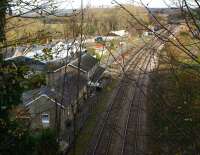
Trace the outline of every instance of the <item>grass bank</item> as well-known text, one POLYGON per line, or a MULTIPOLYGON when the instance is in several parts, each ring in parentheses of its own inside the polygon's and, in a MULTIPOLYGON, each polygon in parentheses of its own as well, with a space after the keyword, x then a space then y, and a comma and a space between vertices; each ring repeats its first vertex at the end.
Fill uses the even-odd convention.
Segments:
MULTIPOLYGON (((76 141, 76 155, 82 155, 87 149, 91 139, 93 135, 93 132, 98 122, 98 116, 102 114, 102 113, 106 111, 109 99, 112 94, 114 89, 116 86, 118 82, 118 80, 114 79, 112 79, 112 82, 104 89, 99 94, 99 102, 96 106, 91 114, 89 119, 87 121, 80 133, 76 141)), ((72 155, 73 153, 71 152, 68 154, 72 155)))
POLYGON ((195 154, 200 150, 200 138, 199 140, 200 132, 200 86, 200 69, 196 67, 191 67, 189 68, 177 68, 172 71, 174 72, 169 71, 153 73, 151 77, 150 84, 149 105, 150 109, 149 116, 150 131, 149 135, 149 148, 152 155, 168 154, 172 155, 195 154))

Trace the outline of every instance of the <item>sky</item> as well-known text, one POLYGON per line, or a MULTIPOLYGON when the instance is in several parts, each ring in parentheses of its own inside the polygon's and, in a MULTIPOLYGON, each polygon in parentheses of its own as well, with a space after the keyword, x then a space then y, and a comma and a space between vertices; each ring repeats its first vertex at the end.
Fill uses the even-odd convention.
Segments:
MULTIPOLYGON (((50 4, 51 2, 52 6, 57 6, 57 9, 56 9, 58 13, 62 10, 72 9, 76 9, 80 8, 81 4, 81 0, 23 0, 23 2, 26 2, 32 4, 32 3, 34 4, 33 6, 37 5, 45 8, 49 8, 49 6, 52 10, 52 8, 50 4)), ((165 3, 169 4, 171 2, 169 1, 174 1, 176 0, 116 0, 118 3, 123 4, 128 4, 141 5, 140 1, 144 2, 142 3, 149 6, 147 7, 156 8, 162 8, 167 7, 165 3)), ((103 7, 108 7, 116 5, 116 3, 112 0, 83 0, 84 7, 88 6, 93 7, 100 7, 105 6, 103 7)), ((30 10, 31 7, 27 6, 28 5, 23 3, 18 6, 15 7, 16 13, 20 13, 20 11, 25 12, 28 10, 30 10)), ((17 0, 12 0, 15 1, 17 0)), ((172 6, 171 4, 170 6, 172 6)))
MULTIPOLYGON (((104 6, 112 6, 114 5, 112 1, 113 0, 83 0, 84 6, 88 5, 93 7, 104 6)), ((160 8, 167 7, 166 4, 167 2, 169 5, 169 0, 142 0, 142 2, 146 5, 148 4, 149 7, 154 8, 160 8)), ((62 4, 58 7, 65 8, 79 8, 80 6, 80 4, 81 0, 65 0, 65 2, 62 0, 58 0, 59 4, 60 3, 62 4)), ((117 0, 117 2, 124 3, 129 3, 137 5, 140 3, 140 0, 117 0)))

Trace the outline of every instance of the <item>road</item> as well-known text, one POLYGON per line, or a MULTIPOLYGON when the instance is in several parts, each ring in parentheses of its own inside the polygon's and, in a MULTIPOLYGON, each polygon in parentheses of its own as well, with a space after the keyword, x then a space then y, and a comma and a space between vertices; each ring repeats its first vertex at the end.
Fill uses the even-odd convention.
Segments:
POLYGON ((157 57, 156 52, 163 44, 155 38, 149 43, 139 50, 132 53, 130 60, 127 66, 125 67, 124 72, 116 92, 109 106, 104 118, 99 123, 99 127, 94 134, 94 137, 91 143, 90 147, 86 153, 88 155, 144 155, 146 150, 146 103, 147 105, 146 97, 149 73, 157 66, 157 57))

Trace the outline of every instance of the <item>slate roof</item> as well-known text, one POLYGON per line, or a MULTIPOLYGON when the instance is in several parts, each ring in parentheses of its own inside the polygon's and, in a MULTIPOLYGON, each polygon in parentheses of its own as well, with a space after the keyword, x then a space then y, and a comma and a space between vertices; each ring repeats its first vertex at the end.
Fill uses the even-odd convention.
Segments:
MULTIPOLYGON (((62 92, 64 96, 63 100, 65 104, 73 103, 75 102, 77 97, 78 87, 79 85, 79 90, 82 90, 85 85, 86 87, 87 83, 87 79, 82 75, 81 74, 78 81, 78 76, 77 72, 73 71, 74 72, 67 72, 65 78, 64 76, 59 79, 58 80, 57 85, 55 89, 59 91, 60 90, 62 95, 62 92)), ((59 98, 61 99, 57 99, 61 102, 62 102, 62 98, 59 98)))
POLYGON ((46 66, 46 64, 38 60, 34 60, 34 59, 23 56, 19 56, 17 57, 13 57, 6 60, 9 64, 9 62, 11 63, 15 63, 15 65, 20 66, 20 65, 24 65, 28 66, 33 69, 40 70, 44 70, 46 66))
POLYGON ((7 61, 20 62, 18 63, 22 62, 20 63, 32 64, 37 64, 42 65, 46 64, 42 62, 41 61, 32 59, 24 56, 16 56, 18 57, 14 57, 7 59, 7 61))
POLYGON ((9 47, 7 48, 1 49, 3 54, 3 58, 6 59, 12 57, 15 53, 15 48, 9 47))
MULTIPOLYGON (((85 55, 84 53, 81 57, 80 69, 85 72, 89 72, 98 62, 98 60, 90 55, 85 53, 85 55)), ((70 63, 69 66, 71 66, 75 68, 78 68, 78 57, 77 59, 70 63)))
POLYGON ((85 76, 80 75, 79 81, 78 83, 78 79, 77 72, 71 70, 66 73, 66 76, 63 76, 58 79, 56 83, 56 86, 54 86, 54 90, 47 86, 44 86, 39 89, 37 89, 23 93, 23 103, 26 105, 33 101, 35 99, 42 95, 46 95, 50 98, 54 100, 56 100, 56 102, 63 105, 64 106, 68 106, 66 105, 72 104, 76 101, 77 93, 77 86, 79 83, 79 88, 80 90, 84 88, 83 87, 87 85, 87 80, 83 77, 85 76))
POLYGON ((105 70, 106 69, 100 66, 98 66, 96 70, 95 71, 95 72, 91 78, 91 82, 95 83, 98 82, 98 81, 101 77, 105 70))
POLYGON ((26 105, 33 101, 34 100, 42 95, 46 95, 50 97, 55 99, 56 97, 56 93, 54 92, 49 88, 45 86, 42 86, 41 88, 33 90, 28 91, 23 93, 22 96, 23 104, 26 105))

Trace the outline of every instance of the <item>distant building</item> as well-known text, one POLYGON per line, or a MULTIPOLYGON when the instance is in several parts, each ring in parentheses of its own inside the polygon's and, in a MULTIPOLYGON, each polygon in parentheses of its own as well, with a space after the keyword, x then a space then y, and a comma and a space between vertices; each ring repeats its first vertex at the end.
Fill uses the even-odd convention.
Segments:
POLYGON ((149 30, 147 31, 151 32, 155 32, 155 26, 149 25, 148 28, 149 30))
POLYGON ((15 48, 13 47, 7 47, 9 48, 5 48, 1 49, 2 55, 3 53, 3 58, 6 59, 11 57, 14 56, 15 52, 15 48))
POLYGON ((146 32, 143 32, 143 36, 149 36, 149 32, 148 31, 144 31, 146 32))
POLYGON ((125 30, 121 30, 117 31, 112 31, 107 35, 112 36, 124 37, 128 37, 129 33, 125 30))
POLYGON ((195 30, 192 32, 192 36, 195 38, 199 39, 200 37, 200 31, 199 30, 195 30))
POLYGON ((40 71, 40 72, 45 70, 46 68, 46 64, 38 60, 36 60, 23 56, 17 56, 19 57, 14 57, 8 58, 7 57, 6 62, 15 64, 17 66, 26 66, 30 68, 30 70, 37 71, 35 72, 39 71, 40 71))
MULTIPOLYGON (((25 56, 32 58, 39 57, 43 57, 44 55, 43 49, 50 49, 50 52, 51 58, 49 59, 42 60, 47 63, 47 62, 52 61, 59 61, 63 59, 69 59, 77 55, 75 54, 78 53, 80 50, 80 43, 78 41, 72 42, 68 42, 60 41, 58 42, 53 44, 39 45, 34 45, 30 50, 26 52, 25 56)), ((82 48, 82 51, 84 51, 87 49, 82 48)))

